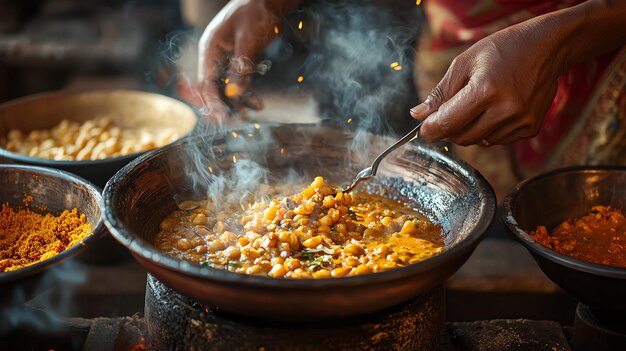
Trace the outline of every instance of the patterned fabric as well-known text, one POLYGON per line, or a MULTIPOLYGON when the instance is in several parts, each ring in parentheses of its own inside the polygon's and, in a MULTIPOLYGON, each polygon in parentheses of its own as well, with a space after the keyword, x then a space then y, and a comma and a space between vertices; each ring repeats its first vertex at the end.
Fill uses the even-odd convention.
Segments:
POLYGON ((440 51, 466 45, 470 45, 486 36, 499 30, 534 17, 578 4, 584 2, 580 0, 516 0, 428 0, 424 2, 433 40, 430 44, 430 51, 440 51))

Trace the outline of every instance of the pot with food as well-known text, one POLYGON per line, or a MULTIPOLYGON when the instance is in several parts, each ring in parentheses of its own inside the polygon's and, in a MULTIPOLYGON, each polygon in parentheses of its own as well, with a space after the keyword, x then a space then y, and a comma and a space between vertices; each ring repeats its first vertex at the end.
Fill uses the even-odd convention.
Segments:
POLYGON ((503 204, 502 218, 509 229, 533 255, 540 267, 548 277, 568 292, 596 311, 601 310, 617 313, 622 321, 626 310, 626 222, 623 214, 626 209, 626 167, 574 167, 560 169, 539 175, 520 183, 510 191, 503 204))
POLYGON ((377 176, 353 193, 342 193, 338 188, 389 144, 392 139, 368 134, 354 134, 344 129, 319 125, 296 125, 242 127, 207 138, 190 138, 139 158, 117 173, 107 185, 104 192, 105 220, 111 232, 151 274, 179 292, 204 304, 239 314, 279 320, 305 320, 365 314, 403 303, 438 286, 462 265, 492 221, 495 210, 495 198, 489 185, 475 170, 450 156, 433 149, 417 145, 405 145, 383 162, 377 176))
POLYGON ((103 186, 116 171, 143 152, 169 144, 192 132, 196 124, 196 115, 193 109, 178 100, 157 94, 139 91, 123 90, 100 90, 96 91, 62 91, 39 94, 6 102, 0 105, 0 156, 18 163, 51 167, 71 172, 85 178, 98 186, 103 186))
POLYGON ((83 253, 90 254, 96 242, 104 236, 105 230, 101 220, 100 193, 96 187, 83 179, 63 171, 40 167, 16 165, 0 165, 0 294, 1 306, 24 302, 31 298, 35 291, 44 291, 55 283, 55 279, 41 279, 44 273, 66 259, 83 253))

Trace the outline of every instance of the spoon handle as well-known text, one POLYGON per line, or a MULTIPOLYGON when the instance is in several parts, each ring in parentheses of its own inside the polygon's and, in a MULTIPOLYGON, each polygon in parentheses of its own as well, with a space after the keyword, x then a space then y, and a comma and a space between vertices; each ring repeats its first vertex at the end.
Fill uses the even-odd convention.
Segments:
POLYGON ((372 176, 376 175, 377 170, 380 163, 388 154, 405 144, 418 138, 419 136, 419 132, 420 128, 424 121, 423 120, 418 123, 419 124, 403 137, 390 146, 381 153, 373 162, 371 168, 371 172, 372 176))

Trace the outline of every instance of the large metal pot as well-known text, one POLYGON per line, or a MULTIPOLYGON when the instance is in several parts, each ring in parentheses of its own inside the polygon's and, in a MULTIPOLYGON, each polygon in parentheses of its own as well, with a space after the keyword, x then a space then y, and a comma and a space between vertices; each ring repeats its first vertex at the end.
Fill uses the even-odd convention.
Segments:
POLYGON ((338 182, 346 182, 393 140, 368 134, 360 138, 341 128, 311 125, 284 125, 224 133, 207 140, 200 137, 188 139, 138 158, 125 167, 110 180, 104 190, 105 221, 113 236, 129 249, 133 255, 150 273, 176 290, 203 303, 236 313, 285 320, 296 320, 358 315, 380 310, 409 300, 440 284, 457 270, 468 258, 493 219, 495 211, 495 198, 492 188, 476 170, 446 154, 419 145, 406 145, 383 162, 378 182, 373 180, 369 190, 410 200, 435 222, 442 226, 446 234, 446 247, 443 253, 419 263, 385 272, 351 277, 315 280, 293 280, 244 275, 197 265, 165 255, 157 250, 151 243, 161 220, 176 207, 176 199, 205 197, 207 189, 202 177, 208 169, 228 175, 233 173, 233 162, 250 158, 270 170, 270 180, 293 178, 294 173, 309 181, 317 174, 338 182), (352 152, 348 145, 355 145, 352 152))

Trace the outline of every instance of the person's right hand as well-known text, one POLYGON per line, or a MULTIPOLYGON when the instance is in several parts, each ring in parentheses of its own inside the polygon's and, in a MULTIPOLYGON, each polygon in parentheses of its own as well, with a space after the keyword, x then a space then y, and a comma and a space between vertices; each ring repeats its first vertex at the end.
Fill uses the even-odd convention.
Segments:
POLYGON ((276 37, 281 26, 281 14, 296 5, 300 1, 290 0, 264 1, 234 0, 226 5, 207 26, 199 42, 199 51, 198 70, 203 99, 207 109, 208 115, 204 117, 209 121, 223 122, 232 109, 240 109, 246 107, 258 110, 263 107, 262 101, 252 93, 248 91, 252 76, 257 70, 255 62, 259 53, 276 37))
POLYGON ((422 103, 412 109, 410 113, 416 119, 425 120, 419 135, 426 141, 448 140, 460 145, 477 145, 509 144, 521 139, 533 137, 539 133, 544 117, 551 106, 557 91, 559 76, 575 64, 626 44, 626 0, 588 0, 579 5, 542 15, 501 30, 482 39, 455 58, 444 77, 422 103))

